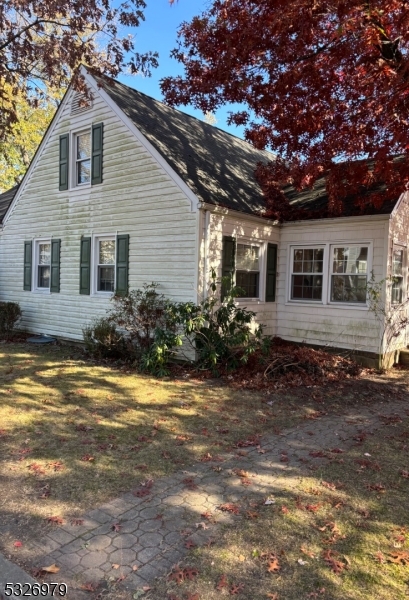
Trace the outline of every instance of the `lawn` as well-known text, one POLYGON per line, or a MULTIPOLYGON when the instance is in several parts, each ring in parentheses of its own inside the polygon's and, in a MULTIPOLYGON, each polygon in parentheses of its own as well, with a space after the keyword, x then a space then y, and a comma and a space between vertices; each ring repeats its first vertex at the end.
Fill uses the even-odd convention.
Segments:
POLYGON ((40 537, 52 515, 67 519, 81 516, 85 511, 136 487, 141 480, 155 479, 232 450, 243 442, 283 432, 287 427, 308 422, 330 413, 342 415, 349 406, 369 406, 382 400, 402 400, 402 415, 394 422, 385 422, 381 437, 370 435, 336 460, 323 460, 313 470, 301 465, 296 478, 284 475, 277 484, 280 489, 273 505, 249 505, 233 526, 221 531, 214 546, 194 550, 187 561, 200 572, 195 581, 176 587, 165 578, 149 595, 156 600, 193 598, 211 600, 226 596, 237 586, 237 598, 292 600, 307 598, 350 600, 370 598, 397 600, 408 596, 409 558, 407 537, 409 469, 407 454, 409 439, 407 376, 402 370, 383 376, 369 373, 324 387, 308 386, 278 392, 246 390, 212 379, 201 380, 192 372, 161 380, 85 360, 80 349, 66 346, 38 347, 22 343, 1 343, 0 348, 0 476, 2 484, 0 512, 0 551, 16 558, 15 539, 23 542, 17 559, 24 560, 24 541, 40 537), (357 462, 366 453, 372 456, 362 465, 357 462), (393 561, 393 552, 403 552, 393 561), (318 504, 317 510, 305 509, 318 504))

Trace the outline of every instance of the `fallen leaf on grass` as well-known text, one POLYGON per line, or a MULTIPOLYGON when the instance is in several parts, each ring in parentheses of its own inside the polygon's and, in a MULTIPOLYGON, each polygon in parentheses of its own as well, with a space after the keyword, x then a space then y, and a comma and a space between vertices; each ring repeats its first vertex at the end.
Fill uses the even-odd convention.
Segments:
POLYGON ((190 594, 188 595, 186 600, 199 600, 200 598, 200 597, 198 593, 192 594, 188 593, 190 594))
POLYGON ((86 454, 81 457, 81 459, 82 461, 87 462, 92 462, 96 459, 94 457, 88 454, 86 454))
POLYGON ((341 573, 344 570, 348 568, 347 563, 342 561, 338 559, 339 553, 332 550, 328 550, 324 552, 323 558, 325 562, 330 566, 332 571, 337 574, 341 573))
POLYGON ((169 582, 170 581, 175 581, 179 586, 185 579, 183 570, 179 568, 175 568, 168 577, 169 582))
POLYGON ((409 564, 409 552, 405 551, 398 551, 400 552, 388 553, 387 558, 388 562, 393 562, 391 563, 402 565, 404 566, 409 564))
POLYGON ((196 547, 196 544, 191 540, 186 540, 185 545, 185 546, 187 549, 191 549, 196 547))
POLYGON ((308 556, 312 558, 316 557, 315 556, 312 552, 308 550, 303 546, 300 547, 301 552, 302 552, 308 556))
POLYGON ((273 555, 272 555, 269 560, 268 568, 268 572, 273 572, 275 573, 281 570, 281 567, 278 561, 277 557, 276 557, 273 555))
POLYGON ((382 552, 378 551, 374 556, 377 561, 382 564, 383 563, 385 562, 385 558, 382 552))
POLYGON ((236 515, 240 514, 240 508, 236 505, 232 503, 226 503, 219 506, 219 510, 226 512, 229 512, 236 515))
POLYGON ((52 516, 45 519, 50 523, 54 523, 52 524, 60 525, 64 524, 64 521, 61 517, 57 516, 52 516))
POLYGON ((386 489, 382 484, 378 483, 379 484, 368 484, 366 485, 367 489, 371 491, 375 491, 381 493, 385 493, 386 489))
POLYGON ((216 586, 217 591, 218 590, 221 590, 229 585, 228 584, 227 578, 225 574, 222 574, 220 579, 216 586))
POLYGON ((14 547, 19 548, 17 547, 22 547, 23 545, 21 541, 15 541, 13 545, 14 547))
POLYGON ((271 600, 278 600, 278 598, 279 598, 277 593, 267 593, 267 596, 266 597, 271 600))
POLYGON ((238 584, 232 584, 229 590, 230 595, 235 595, 239 593, 244 587, 244 584, 242 583, 238 584))
POLYGON ((403 478, 409 478, 409 471, 403 470, 402 469, 400 473, 403 478))

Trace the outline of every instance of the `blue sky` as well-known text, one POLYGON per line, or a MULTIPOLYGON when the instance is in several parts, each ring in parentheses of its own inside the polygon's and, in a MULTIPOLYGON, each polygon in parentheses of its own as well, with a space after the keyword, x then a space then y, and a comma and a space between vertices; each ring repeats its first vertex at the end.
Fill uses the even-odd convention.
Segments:
MULTIPOLYGON (((132 32, 135 37, 137 51, 142 53, 150 50, 159 52, 159 67, 154 70, 150 78, 123 75, 119 77, 120 81, 145 93, 159 100, 163 99, 159 84, 160 80, 165 76, 183 74, 183 67, 175 60, 170 58, 170 52, 176 46, 177 32, 179 25, 184 21, 190 21, 192 17, 199 14, 209 6, 209 0, 179 0, 172 5, 166 0, 146 0, 147 6, 144 12, 145 20, 140 26, 132 32)), ((243 129, 227 125, 228 107, 224 107, 215 114, 217 121, 216 126, 242 138, 243 129)), ((202 119, 204 114, 190 107, 178 107, 183 111, 202 119)))

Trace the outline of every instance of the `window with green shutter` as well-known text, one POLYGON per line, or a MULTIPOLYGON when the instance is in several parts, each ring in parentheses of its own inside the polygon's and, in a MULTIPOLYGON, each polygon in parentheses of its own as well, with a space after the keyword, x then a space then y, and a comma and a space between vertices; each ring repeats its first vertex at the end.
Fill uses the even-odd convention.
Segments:
POLYGON ((267 253, 266 276, 266 302, 275 302, 276 298, 276 289, 277 267, 277 245, 269 243, 267 247, 267 253))
POLYGON ((129 234, 123 234, 121 235, 117 235, 116 242, 117 240, 116 265, 116 294, 124 296, 128 293, 129 282, 129 278, 128 274, 129 270, 129 234))
POLYGON ((61 191, 68 190, 69 186, 69 134, 65 134, 60 136, 59 141, 59 190, 61 191))
POLYGON ((59 239, 51 239, 51 263, 50 286, 50 291, 53 293, 60 293, 60 262, 61 240, 59 239))
POLYGON ((91 185, 101 184, 103 180, 102 176, 103 160, 103 123, 101 123, 92 125, 92 153, 91 176, 91 185))
POLYGON ((82 237, 80 244, 80 294, 85 295, 89 295, 91 290, 91 237, 82 237))
POLYGON ((236 239, 230 236, 223 236, 222 247, 222 279, 221 298, 223 301, 234 283, 235 267, 236 245, 236 239))
POLYGON ((24 241, 24 278, 23 289, 26 291, 31 291, 32 281, 32 241, 24 241))

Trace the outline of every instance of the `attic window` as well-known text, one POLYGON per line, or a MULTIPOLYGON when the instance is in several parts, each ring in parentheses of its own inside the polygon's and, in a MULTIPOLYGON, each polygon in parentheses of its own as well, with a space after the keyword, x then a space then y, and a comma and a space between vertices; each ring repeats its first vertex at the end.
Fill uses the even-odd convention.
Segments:
POLYGON ((78 92, 74 94, 71 104, 71 115, 76 115, 91 109, 93 105, 92 99, 89 99, 84 96, 84 94, 78 92))

